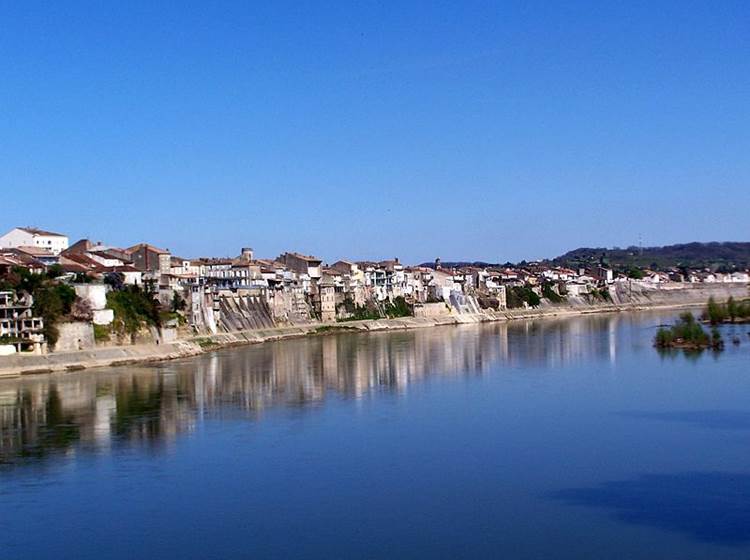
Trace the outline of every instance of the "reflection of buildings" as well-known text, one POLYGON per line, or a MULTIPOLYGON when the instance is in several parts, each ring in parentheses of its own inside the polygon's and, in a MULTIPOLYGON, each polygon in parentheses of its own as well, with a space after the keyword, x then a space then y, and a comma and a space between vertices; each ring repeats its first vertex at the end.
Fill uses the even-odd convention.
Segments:
POLYGON ((53 377, 0 383, 0 462, 15 462, 22 457, 43 457, 55 450, 104 449, 114 445, 158 444, 168 442, 207 418, 234 416, 258 416, 268 407, 298 407, 324 400, 329 391, 355 399, 377 390, 403 391, 411 384, 427 377, 480 375, 509 366, 553 368, 585 361, 611 359, 615 354, 619 325, 619 316, 598 316, 594 317, 451 327, 404 331, 319 336, 221 351, 192 359, 153 366, 115 369, 108 373, 74 373, 53 377))

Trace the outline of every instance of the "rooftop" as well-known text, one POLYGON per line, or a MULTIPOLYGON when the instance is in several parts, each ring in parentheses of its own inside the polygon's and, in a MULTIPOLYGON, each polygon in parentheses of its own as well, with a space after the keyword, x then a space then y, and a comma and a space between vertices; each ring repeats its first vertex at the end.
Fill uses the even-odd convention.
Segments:
POLYGON ((125 249, 125 253, 133 253, 138 251, 144 249, 160 254, 169 254, 169 251, 162 249, 156 247, 147 243, 140 243, 125 249))
POLYGON ((57 237, 68 237, 65 235, 61 234, 40 229, 35 227, 28 226, 26 227, 20 227, 16 229, 18 229, 34 235, 50 236, 57 237))

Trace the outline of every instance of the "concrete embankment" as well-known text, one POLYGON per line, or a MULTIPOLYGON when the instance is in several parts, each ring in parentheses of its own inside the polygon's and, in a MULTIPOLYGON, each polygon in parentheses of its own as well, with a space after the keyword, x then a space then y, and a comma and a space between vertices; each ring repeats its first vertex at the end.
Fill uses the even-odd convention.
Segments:
POLYGON ((677 289, 660 289, 647 292, 615 293, 613 302, 594 304, 575 302, 562 305, 548 305, 532 309, 519 309, 499 311, 488 311, 478 314, 448 314, 421 318, 413 317, 340 323, 323 325, 319 323, 297 326, 260 329, 194 337, 165 344, 147 344, 97 348, 88 350, 37 355, 15 355, 0 357, 0 377, 17 377, 22 375, 70 371, 99 367, 154 362, 197 355, 220 348, 307 336, 346 332, 366 332, 411 329, 474 323, 572 316, 599 313, 661 309, 675 309, 695 307, 703 304, 712 296, 721 301, 731 296, 738 298, 748 297, 747 285, 703 285, 677 289))

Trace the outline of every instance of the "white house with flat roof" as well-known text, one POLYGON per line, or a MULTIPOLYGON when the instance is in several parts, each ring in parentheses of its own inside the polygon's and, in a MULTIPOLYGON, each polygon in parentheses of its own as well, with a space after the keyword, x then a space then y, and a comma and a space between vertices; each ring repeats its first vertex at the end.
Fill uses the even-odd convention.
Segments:
POLYGON ((52 254, 57 255, 68 248, 69 241, 67 236, 57 233, 47 231, 31 227, 17 227, 0 237, 0 249, 8 248, 33 247, 48 249, 52 254))

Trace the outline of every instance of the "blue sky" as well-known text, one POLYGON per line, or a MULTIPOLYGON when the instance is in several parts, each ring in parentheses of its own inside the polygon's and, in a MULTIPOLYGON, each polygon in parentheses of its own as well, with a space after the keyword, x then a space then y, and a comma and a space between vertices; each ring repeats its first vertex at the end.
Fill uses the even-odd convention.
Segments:
POLYGON ((230 255, 249 244, 263 257, 294 249, 326 258, 399 258, 408 262, 442 259, 516 260, 552 256, 579 246, 648 245, 701 240, 749 240, 750 191, 750 4, 743 2, 512 2, 149 2, 118 3, 0 2, 0 226, 33 225, 123 246, 146 240, 184 256, 230 255))

